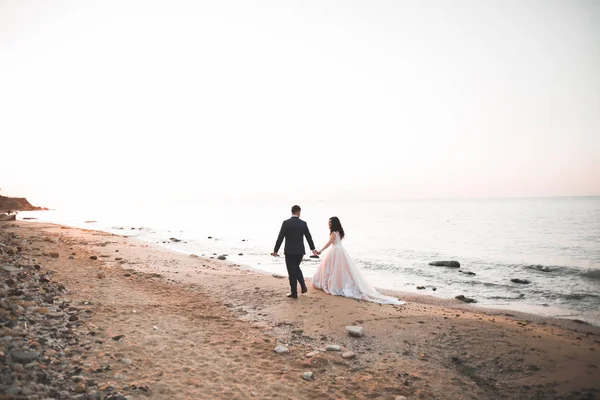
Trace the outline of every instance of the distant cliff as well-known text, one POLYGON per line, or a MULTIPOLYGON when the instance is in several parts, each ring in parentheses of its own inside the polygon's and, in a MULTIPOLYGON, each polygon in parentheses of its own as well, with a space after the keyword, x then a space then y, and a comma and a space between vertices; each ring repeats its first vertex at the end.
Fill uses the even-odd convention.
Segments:
POLYGON ((16 198, 10 197, 0 196, 0 211, 5 211, 9 210, 14 211, 26 211, 47 210, 47 208, 37 207, 30 204, 26 198, 16 198))

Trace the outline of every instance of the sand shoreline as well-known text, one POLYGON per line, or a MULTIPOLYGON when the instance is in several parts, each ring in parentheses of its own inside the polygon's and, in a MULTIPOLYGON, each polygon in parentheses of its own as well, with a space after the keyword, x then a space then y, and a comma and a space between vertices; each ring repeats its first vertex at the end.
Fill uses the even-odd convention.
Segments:
POLYGON ((394 398, 455 399, 537 398, 592 399, 600 395, 600 329, 590 325, 510 311, 481 308, 423 295, 400 293, 400 297, 409 303, 405 306, 384 306, 331 296, 313 289, 296 301, 286 299, 287 279, 278 279, 259 271, 222 261, 192 257, 160 249, 131 238, 44 223, 18 221, 0 225, 0 234, 15 234, 23 244, 23 260, 52 270, 56 279, 65 285, 73 302, 94 299, 87 325, 95 325, 101 337, 121 333, 127 338, 122 342, 103 341, 95 353, 86 355, 87 360, 126 356, 134 364, 118 366, 124 371, 101 376, 108 382, 114 382, 119 374, 118 386, 134 380, 136 387, 147 385, 151 390, 147 393, 128 389, 127 395, 157 398, 245 398, 338 399, 394 398), (356 356, 346 359, 336 352, 322 352, 308 359, 305 354, 325 347, 335 343, 356 356), (362 325, 365 329, 365 338, 351 338, 343 328, 348 325, 362 325), (285 345, 291 352, 280 356, 272 351, 277 344, 285 345), (306 371, 314 372, 314 379, 306 382, 301 376, 306 371), (55 250, 61 255, 54 259, 46 254, 55 250), (99 270, 106 276, 98 280, 99 270))
MULTIPOLYGON (((491 315, 511 315, 518 318, 534 320, 540 322, 548 322, 563 323, 567 326, 578 326, 571 323, 600 327, 599 325, 585 319, 562 317, 545 313, 550 308, 525 304, 492 305, 483 303, 464 303, 465 309, 478 309, 483 313, 491 315)), ((441 297, 434 294, 428 294, 424 291, 420 293, 408 292, 392 289, 377 287, 380 292, 392 296, 402 299, 409 298, 413 301, 424 304, 433 304, 461 308, 461 302, 457 302, 454 298, 441 297)), ((154 242, 126 235, 115 234, 99 229, 80 228, 56 223, 44 222, 46 224, 61 227, 77 229, 84 231, 99 232, 124 238, 140 245, 148 245, 158 251, 188 256, 196 254, 184 250, 169 248, 167 244, 154 242)), ((268 276, 278 275, 287 277, 283 257, 281 257, 281 274, 269 272, 248 264, 225 261, 229 265, 235 265, 261 275, 268 276)), ((216 259, 216 257, 207 257, 197 256, 208 262, 216 259)), ((305 259, 305 262, 316 263, 315 261, 305 259)), ((310 282, 310 277, 305 277, 309 286, 310 282)), ((549 307, 557 311, 562 309, 554 307, 549 307)), ((564 309, 565 313, 570 310, 564 309)))

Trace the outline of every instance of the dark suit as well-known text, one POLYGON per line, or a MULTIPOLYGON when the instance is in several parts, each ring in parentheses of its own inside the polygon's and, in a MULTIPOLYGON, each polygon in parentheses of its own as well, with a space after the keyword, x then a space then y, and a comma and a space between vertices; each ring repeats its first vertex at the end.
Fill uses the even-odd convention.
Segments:
POLYGON ((302 290, 306 289, 306 286, 300 265, 305 254, 304 239, 305 236, 312 251, 315 247, 311 235, 306 222, 295 216, 283 222, 274 250, 276 254, 285 238, 285 243, 284 252, 291 290, 292 296, 297 296, 297 283, 300 283, 302 290))

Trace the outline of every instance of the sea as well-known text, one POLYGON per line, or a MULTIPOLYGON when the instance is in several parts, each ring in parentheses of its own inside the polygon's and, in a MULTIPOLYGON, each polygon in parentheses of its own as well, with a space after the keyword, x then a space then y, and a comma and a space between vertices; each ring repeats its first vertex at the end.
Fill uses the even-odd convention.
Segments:
MULTIPOLYGON (((316 202, 300 203, 303 219, 307 222, 318 249, 329 239, 328 220, 333 215, 339 217, 346 233, 343 245, 374 287, 447 298, 463 295, 477 300, 479 306, 529 312, 540 315, 582 320, 600 326, 600 197, 561 197, 556 198, 483 199, 471 200, 412 200, 393 202, 316 202), (460 262, 460 269, 431 266, 429 262, 452 260, 460 262), (525 280, 531 283, 514 283, 513 279, 525 280)), ((225 254, 228 260, 268 273, 286 274, 284 259, 271 256, 281 223, 290 216, 291 204, 267 202, 221 202, 155 206, 149 205, 121 206, 117 209, 77 208, 19 213, 18 219, 28 218, 133 237, 150 244, 177 252, 209 257, 225 254)), ((303 267, 306 276, 311 276, 319 264, 307 254, 303 267)))

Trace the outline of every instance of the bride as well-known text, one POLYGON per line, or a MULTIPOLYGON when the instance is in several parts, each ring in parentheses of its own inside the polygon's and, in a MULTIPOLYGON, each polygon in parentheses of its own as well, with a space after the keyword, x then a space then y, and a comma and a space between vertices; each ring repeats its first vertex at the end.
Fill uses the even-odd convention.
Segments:
POLYGON ((320 289, 329 294, 379 303, 382 304, 389 304, 402 305, 406 303, 393 297, 383 295, 370 285, 361 274, 352 258, 347 253, 342 244, 345 234, 338 217, 333 217, 329 218, 330 238, 327 244, 317 254, 321 253, 331 246, 333 246, 325 256, 313 277, 312 283, 315 288, 320 289))

